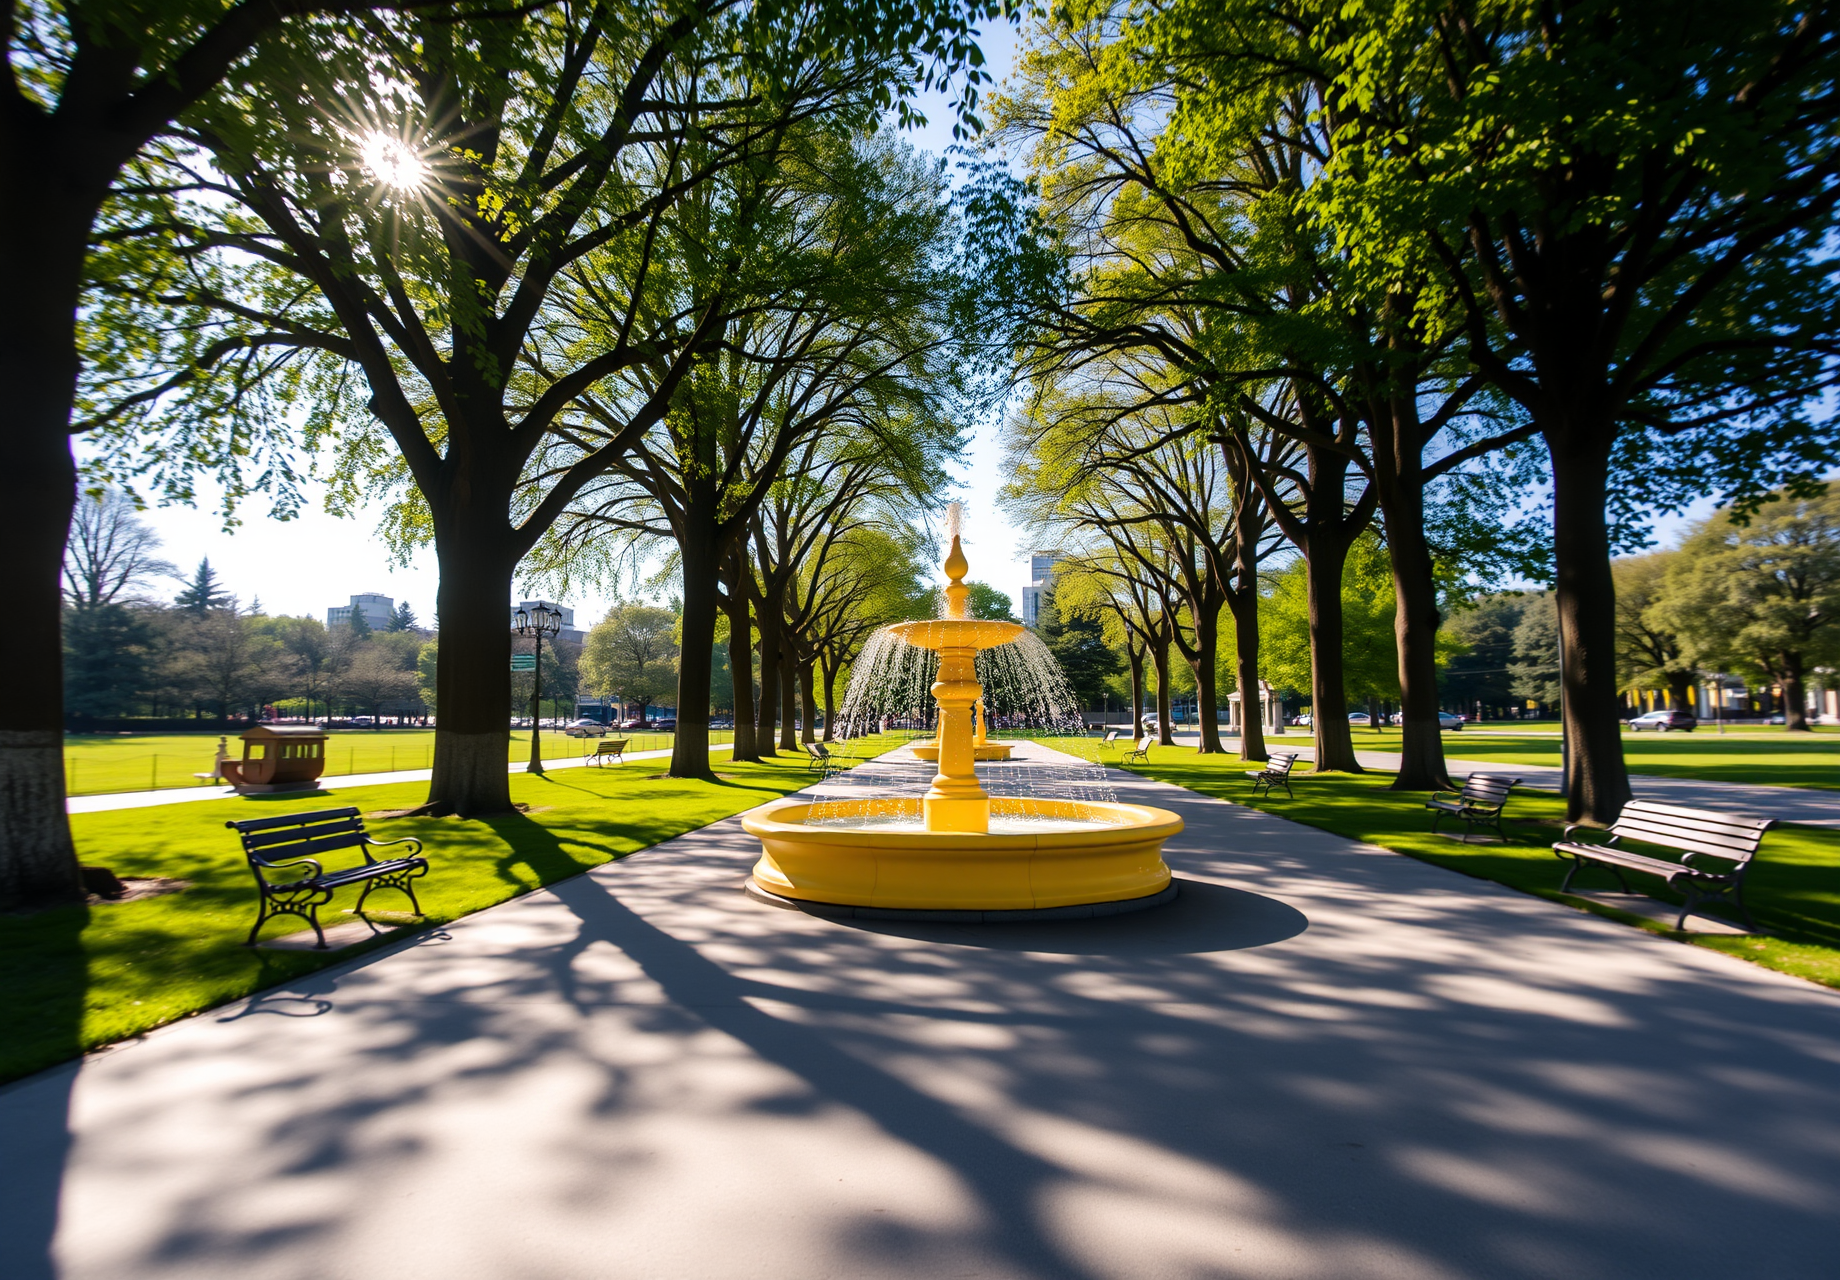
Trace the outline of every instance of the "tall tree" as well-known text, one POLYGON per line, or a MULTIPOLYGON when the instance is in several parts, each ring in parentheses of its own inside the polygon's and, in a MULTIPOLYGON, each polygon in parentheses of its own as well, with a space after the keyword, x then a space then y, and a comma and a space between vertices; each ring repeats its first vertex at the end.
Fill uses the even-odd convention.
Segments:
POLYGON ((1621 502, 1680 502, 1713 486, 1744 497, 1833 464, 1840 440, 1811 426, 1837 373, 1840 285, 1827 265, 1840 197, 1840 30, 1825 10, 1724 0, 1684 8, 1661 0, 1543 5, 1493 0, 1414 8, 1293 0, 1279 6, 1229 5, 1224 23, 1217 0, 1170 0, 1157 6, 1155 48, 1179 66, 1183 87, 1170 132, 1195 141, 1198 156, 1229 131, 1239 78, 1206 74, 1246 52, 1237 38, 1215 43, 1207 35, 1257 28, 1269 60, 1309 68, 1325 80, 1339 145, 1309 190, 1312 209, 1369 293, 1398 289, 1429 336, 1460 329, 1463 359, 1538 431, 1552 474, 1556 606, 1562 638, 1571 815, 1608 822, 1631 795, 1620 743, 1611 520, 1621 502))
POLYGON ((5 588, 18 613, 0 640, 0 658, 9 668, 52 672, 6 700, 0 722, 0 908, 77 901, 82 894, 64 806, 57 596, 66 538, 78 492, 70 439, 80 363, 76 332, 94 227, 114 184, 134 156, 233 73, 266 38, 298 16, 338 14, 416 0, 171 0, 151 6, 103 0, 75 0, 71 3, 9 5, 5 32, 7 73, 0 88, 0 166, 18 197, 0 202, 0 237, 31 250, 7 253, 0 267, 0 384, 8 388, 3 432, 12 452, 0 478, 0 543, 7 547, 5 588))
POLYGON ((1620 689, 1632 692, 1648 689, 1666 689, 1670 707, 1685 710, 1697 671, 1694 662, 1686 656, 1680 637, 1664 616, 1663 601, 1670 565, 1678 560, 1680 552, 1656 552, 1643 555, 1623 557, 1611 562, 1616 589, 1616 631, 1619 650, 1620 689))
POLYGON ((1717 513, 1686 538, 1668 573, 1657 614, 1680 635, 1686 655, 1705 668, 1750 672, 1780 688, 1787 729, 1807 731, 1806 686, 1813 669, 1840 661, 1840 485, 1828 484, 1815 498, 1776 494, 1750 519, 1728 509, 1717 513))
MULTIPOLYGON (((685 604, 679 714, 671 771, 680 777, 707 774, 707 659, 715 632, 719 577, 726 571, 731 636, 748 634, 736 611, 745 600, 761 637, 762 670, 754 749, 771 754, 770 735, 791 669, 781 660, 787 589, 799 570, 798 548, 822 526, 814 520, 852 486, 828 492, 808 480, 819 468, 837 481, 866 458, 880 475, 921 475, 957 444, 957 431, 946 411, 958 384, 946 309, 956 282, 943 266, 949 219, 940 171, 889 139, 868 137, 848 116, 786 132, 772 166, 735 172, 731 198, 686 201, 676 233, 723 262, 722 268, 688 281, 684 309, 712 317, 712 350, 700 353, 666 415, 572 505, 566 547, 599 528, 675 542, 685 604), (783 479, 803 476, 797 530, 763 516, 783 479)), ((618 405, 583 395, 583 421, 555 453, 595 448, 620 423, 618 405)), ((668 371, 641 363, 623 373, 635 396, 650 393, 668 371)))
POLYGON ((64 565, 64 596, 71 605, 90 606, 113 603, 149 585, 152 580, 172 573, 172 566, 155 555, 161 543, 158 535, 142 521, 132 500, 118 490, 106 489, 80 498, 72 518, 64 565))
POLYGON ((174 603, 176 608, 201 618, 211 611, 228 607, 232 600, 230 593, 221 586, 206 556, 200 562, 188 584, 175 596, 174 603))
MULTIPOLYGON (((720 277, 735 264, 676 231, 732 172, 771 173, 786 131, 818 114, 866 119, 966 60, 970 17, 958 0, 867 10, 838 2, 789 7, 693 0, 663 11, 620 10, 606 3, 564 3, 477 38, 451 21, 374 18, 257 68, 258 117, 240 101, 215 103, 124 200, 122 257, 141 249, 135 233, 155 225, 178 246, 117 287, 119 309, 167 308, 154 360, 115 359, 98 388, 98 421, 144 424, 155 413, 175 424, 151 465, 181 471, 194 441, 235 423, 285 485, 295 423, 273 409, 276 388, 313 384, 322 394, 307 436, 342 446, 350 501, 369 488, 404 493, 391 525, 398 543, 433 541, 440 566, 441 707, 429 804, 476 815, 510 807, 505 763, 509 637, 502 618, 514 568, 579 493, 666 417, 695 362, 718 344, 726 315, 720 277), (538 451, 577 424, 583 398, 599 390, 613 429, 562 464, 538 451), (306 62, 319 72, 311 93, 291 92, 306 62)), ((676 749, 707 744, 693 720, 676 749)), ((125 320, 98 326, 99 341, 132 328, 125 320)), ((687 669, 708 646, 691 642, 687 669)))
POLYGON ((1055 590, 1051 587, 1043 592, 1035 628, 1043 642, 1059 663, 1069 685, 1084 709, 1098 702, 1105 696, 1108 679, 1121 668, 1117 656, 1106 643, 1100 622, 1088 614, 1077 612, 1064 616, 1054 602, 1055 590))
POLYGON ((636 603, 614 605, 603 620, 590 630, 584 643, 580 666, 582 679, 598 696, 636 705, 641 718, 650 704, 676 691, 679 648, 676 636, 680 616, 672 610, 636 603))

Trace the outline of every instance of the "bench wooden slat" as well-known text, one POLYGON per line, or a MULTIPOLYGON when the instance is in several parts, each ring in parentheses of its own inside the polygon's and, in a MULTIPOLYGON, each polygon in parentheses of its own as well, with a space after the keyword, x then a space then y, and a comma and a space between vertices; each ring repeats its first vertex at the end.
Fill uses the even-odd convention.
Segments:
POLYGON ((1760 840, 1766 828, 1749 825, 1735 826, 1710 823, 1698 823, 1670 814, 1656 814, 1645 811, 1630 812, 1624 811, 1611 827, 1637 827, 1678 832, 1684 835, 1729 841, 1735 844, 1754 844, 1760 840))
POLYGON ((359 810, 353 807, 317 812, 229 822, 226 825, 242 833, 258 832, 281 826, 300 825, 343 818, 358 818, 359 810))
POLYGON ((243 835, 242 840, 245 850, 260 850, 315 838, 352 833, 362 833, 363 827, 360 819, 354 818, 345 820, 300 827, 278 829, 243 835))
POLYGON ((255 851, 250 851, 250 857, 265 862, 279 862, 317 855, 342 849, 362 847, 370 843, 365 833, 361 830, 255 851))
POLYGON ((1626 822, 1620 819, 1609 829, 1616 836, 1678 850, 1712 854, 1743 860, 1755 855, 1761 839, 1754 837, 1741 841, 1723 840, 1716 836, 1669 826, 1660 826, 1642 822, 1626 822))
POLYGON ((1707 810, 1699 810, 1647 801, 1629 801, 1618 818, 1647 815, 1657 818, 1678 820, 1681 824, 1697 827, 1728 827, 1734 830, 1754 831, 1760 834, 1774 825, 1775 820, 1748 817, 1707 810))

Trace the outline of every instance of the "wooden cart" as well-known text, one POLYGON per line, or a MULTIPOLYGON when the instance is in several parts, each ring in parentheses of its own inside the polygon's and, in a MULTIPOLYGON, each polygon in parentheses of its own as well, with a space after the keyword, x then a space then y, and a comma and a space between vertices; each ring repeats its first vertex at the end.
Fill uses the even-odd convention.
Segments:
POLYGON ((223 778, 241 794, 316 789, 325 767, 327 734, 317 727, 257 725, 240 735, 244 745, 242 760, 225 760, 222 766, 223 778))

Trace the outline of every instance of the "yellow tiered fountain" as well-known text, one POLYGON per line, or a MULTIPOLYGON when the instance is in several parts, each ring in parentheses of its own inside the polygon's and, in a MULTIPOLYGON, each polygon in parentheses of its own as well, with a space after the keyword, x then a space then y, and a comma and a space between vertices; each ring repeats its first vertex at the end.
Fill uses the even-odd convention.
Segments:
POLYGON ((907 644, 939 653, 937 681, 930 688, 938 707, 937 772, 924 797, 883 796, 853 803, 849 821, 838 823, 821 802, 795 801, 769 806, 744 817, 742 825, 764 845, 747 887, 752 895, 783 905, 875 916, 923 916, 947 912, 958 918, 1072 917, 1111 914, 1156 905, 1174 896, 1172 877, 1160 854, 1164 841, 1184 829, 1180 817, 1163 809, 1105 801, 988 796, 975 773, 982 719, 975 661, 979 651, 1007 644, 1023 632, 1021 624, 967 618, 966 561, 957 535, 943 566, 949 580, 945 618, 898 624, 889 629, 907 644))

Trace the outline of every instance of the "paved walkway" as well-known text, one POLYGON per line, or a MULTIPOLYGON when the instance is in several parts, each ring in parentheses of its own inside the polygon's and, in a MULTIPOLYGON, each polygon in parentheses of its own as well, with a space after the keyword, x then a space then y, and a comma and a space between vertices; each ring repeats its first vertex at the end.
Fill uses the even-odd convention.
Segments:
MULTIPOLYGON (((72 797, 67 800, 67 811, 72 814, 159 806, 235 797, 238 793, 229 786, 200 786, 72 797)), ((433 776, 431 768, 363 774, 326 776, 321 779, 325 791, 402 782, 427 781, 433 776)), ((545 771, 582 767, 588 763, 584 757, 545 761, 545 771)), ((671 749, 628 753, 624 758, 629 761, 671 757, 671 749)), ((516 774, 528 771, 528 762, 508 765, 508 773, 516 774)), ((710 751, 731 750, 732 744, 711 745, 710 751)))
POLYGON ((1189 827, 1168 849, 1184 894, 1168 908, 1102 921, 1006 926, 848 925, 754 904, 737 890, 756 849, 732 819, 418 938, 0 1091, 0 1254, 8 1280, 296 1280, 733 1277, 792 1280, 956 1277, 1589 1280, 1832 1277, 1840 1209, 1840 994, 1223 802, 1121 775, 1120 795, 1177 809, 1189 827))
MULTIPOLYGON (((1632 790, 1638 799, 1763 817, 1812 826, 1840 828, 1840 791, 1776 786, 1745 785, 1706 780, 1631 773, 1632 790)), ((1504 773, 1522 778, 1529 788, 1559 791, 1563 772, 1558 767, 1448 758, 1447 767, 1454 776, 1475 772, 1504 773)), ((1316 758, 1307 731, 1267 737, 1268 750, 1297 751, 1305 761, 1316 758)), ((1397 770, 1401 758, 1398 753, 1358 750, 1355 757, 1365 766, 1381 770, 1397 770)), ((1461 750, 1460 743, 1446 740, 1446 751, 1461 750)), ((1177 735, 1178 742, 1195 743, 1199 738, 1177 735)))

